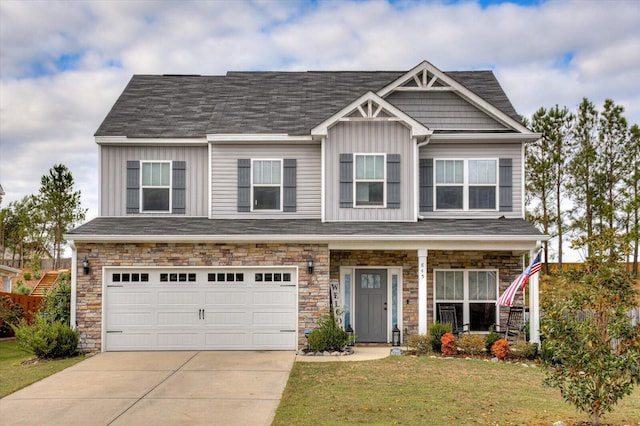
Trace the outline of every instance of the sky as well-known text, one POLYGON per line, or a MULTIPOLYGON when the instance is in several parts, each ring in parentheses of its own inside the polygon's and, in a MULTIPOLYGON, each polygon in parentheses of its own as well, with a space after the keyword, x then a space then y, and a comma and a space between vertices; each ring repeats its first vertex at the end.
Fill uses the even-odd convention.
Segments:
POLYGON ((326 1, 265 0, 261 1, 222 0, 212 1, 25 1, 1 0, 0 5, 0 183, 6 193, 1 206, 38 192, 41 177, 55 164, 63 163, 71 170, 89 219, 98 216, 98 150, 93 135, 133 74, 183 74, 224 75, 227 71, 384 70, 408 70, 425 59, 443 71, 492 69, 518 112, 528 118, 539 108, 559 105, 574 109, 585 96, 600 108, 607 97, 624 107, 629 124, 640 122, 640 0, 613 0, 545 1, 541 0, 417 1, 388 0, 326 1))

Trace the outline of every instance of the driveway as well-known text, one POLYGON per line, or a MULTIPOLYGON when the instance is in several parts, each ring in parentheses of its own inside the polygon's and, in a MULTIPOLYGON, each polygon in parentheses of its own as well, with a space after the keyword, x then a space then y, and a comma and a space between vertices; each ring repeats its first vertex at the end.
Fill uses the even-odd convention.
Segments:
POLYGON ((295 358, 295 352, 272 351, 243 352, 119 352, 101 353, 0 400, 0 425, 38 425, 136 425, 141 424, 195 425, 199 424, 216 425, 269 425, 272 421, 295 358))

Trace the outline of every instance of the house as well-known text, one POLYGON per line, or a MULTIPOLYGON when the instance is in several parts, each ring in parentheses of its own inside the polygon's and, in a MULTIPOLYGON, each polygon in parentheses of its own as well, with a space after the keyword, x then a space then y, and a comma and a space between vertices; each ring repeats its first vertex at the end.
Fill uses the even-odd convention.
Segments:
MULTIPOLYGON (((331 290, 334 304, 340 307, 342 326, 354 328, 359 342, 389 342, 395 326, 404 334, 426 333, 442 304, 454 304, 459 318, 475 332, 485 332, 509 312, 495 307, 498 296, 525 267, 524 255, 534 253, 546 237, 524 220, 524 144, 540 138, 523 125, 492 71, 442 71, 426 61, 405 72, 230 72, 223 76, 175 75, 134 75, 94 136, 99 150, 100 216, 66 234, 73 248, 73 320, 79 331, 82 351, 211 349, 293 350, 307 344, 304 335, 329 308, 331 290)), ((529 284, 532 340, 538 340, 537 278, 529 284)))
POLYGON ((12 293, 12 279, 18 276, 22 272, 21 270, 4 265, 0 264, 0 277, 2 284, 1 291, 7 293, 12 293))

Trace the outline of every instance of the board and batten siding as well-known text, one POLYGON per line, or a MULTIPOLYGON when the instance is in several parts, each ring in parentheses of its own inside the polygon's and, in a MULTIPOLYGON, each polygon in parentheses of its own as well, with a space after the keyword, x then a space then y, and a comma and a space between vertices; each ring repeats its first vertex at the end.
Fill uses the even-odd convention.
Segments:
MULTIPOLYGON (((207 154, 208 146, 115 146, 101 145, 101 170, 101 216, 126 216, 126 193, 127 161, 185 161, 186 173, 185 216, 207 216, 208 202, 208 190, 207 179, 208 173, 207 154)), ((140 215, 148 215, 146 212, 140 215)))
POLYGON ((427 212, 421 211, 422 216, 430 218, 496 218, 503 215, 507 218, 521 218, 523 197, 522 190, 522 145, 518 143, 483 143, 470 144, 462 143, 431 143, 421 148, 419 155, 420 159, 426 158, 441 159, 478 159, 489 158, 498 160, 502 158, 510 158, 512 162, 512 211, 507 211, 431 211, 427 212))
POLYGON ((274 143, 273 145, 255 144, 241 144, 237 145, 225 144, 212 144, 211 151, 212 172, 211 176, 212 198, 210 217, 214 219, 227 219, 231 218, 246 219, 279 219, 286 218, 309 219, 320 219, 321 215, 321 149, 319 143, 309 144, 280 144, 274 143), (267 159, 265 158, 284 159, 296 159, 296 212, 264 211, 238 212, 237 194, 238 190, 238 159, 267 159))
POLYGON ((325 167, 326 192, 325 215, 325 221, 414 221, 415 212, 414 207, 414 148, 409 128, 399 122, 379 121, 346 121, 337 124, 329 129, 325 147, 326 162, 325 167), (375 153, 400 154, 400 208, 362 207, 340 207, 340 154, 354 154, 357 153, 375 153))
POLYGON ((390 95, 385 99, 412 117, 431 129, 466 130, 506 130, 505 126, 451 91, 401 91, 390 94, 390 95))

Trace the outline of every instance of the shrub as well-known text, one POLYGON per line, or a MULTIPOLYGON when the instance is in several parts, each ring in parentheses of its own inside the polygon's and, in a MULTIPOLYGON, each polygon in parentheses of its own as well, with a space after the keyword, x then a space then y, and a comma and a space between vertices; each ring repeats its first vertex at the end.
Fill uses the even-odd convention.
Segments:
POLYGON ((482 355, 485 351, 485 340, 484 336, 477 334, 464 334, 458 341, 457 345, 462 352, 469 355, 482 355))
POLYGON ((409 336, 408 343, 410 347, 415 349, 417 353, 422 354, 429 353, 432 349, 431 339, 430 336, 422 334, 413 334, 409 336))
POLYGON ((25 280, 29 281, 30 279, 31 281, 31 273, 27 271, 28 272, 24 272, 23 276, 25 280))
POLYGON ((335 319, 334 315, 330 313, 321 318, 317 321, 318 327, 308 335, 308 343, 312 350, 321 352, 327 350, 342 351, 349 342, 349 336, 347 332, 341 328, 335 319))
POLYGON ((455 336, 451 333, 445 333, 441 338, 441 350, 444 355, 455 355, 457 352, 457 345, 455 336))
POLYGON ((67 325, 60 322, 50 322, 38 315, 34 320, 33 324, 28 324, 22 319, 18 325, 13 327, 17 341, 20 347, 40 358, 57 358, 71 356, 75 354, 77 350, 78 340, 78 334, 67 325))
POLYGON ((444 334, 452 332, 451 324, 447 323, 443 323, 435 322, 429 328, 429 335, 430 337, 432 350, 436 352, 441 352, 441 338, 444 334))
POLYGON ((13 336, 13 332, 12 325, 17 325, 24 315, 22 306, 13 302, 9 296, 3 296, 0 300, 0 337, 8 337, 13 336))
POLYGON ((496 358, 501 359, 506 359, 510 352, 509 342, 505 339, 499 339, 493 344, 491 348, 491 352, 496 358))
POLYGON ((535 358, 537 354, 537 350, 538 348, 537 344, 533 343, 528 343, 524 341, 518 341, 510 348, 511 352, 511 356, 522 359, 528 359, 530 360, 535 358))
POLYGON ((33 275, 33 277, 37 280, 41 279, 42 276, 40 272, 34 272, 33 275))
POLYGON ((51 322, 59 321, 70 326, 71 291, 69 281, 63 277, 62 278, 58 285, 46 293, 40 311, 41 315, 51 322))
POLYGON ((503 338, 504 337, 500 334, 495 332, 492 326, 489 330, 489 334, 485 336, 485 347, 487 352, 490 352, 492 347, 495 342, 503 338))
POLYGON ((22 295, 28 295, 31 293, 31 289, 30 288, 23 285, 22 281, 18 281, 18 285, 14 292, 14 293, 22 295))

